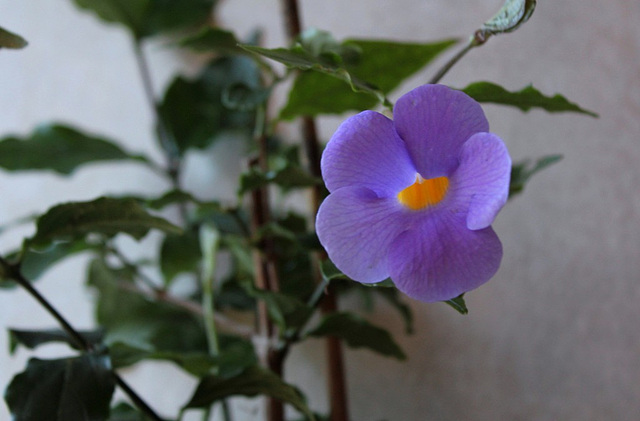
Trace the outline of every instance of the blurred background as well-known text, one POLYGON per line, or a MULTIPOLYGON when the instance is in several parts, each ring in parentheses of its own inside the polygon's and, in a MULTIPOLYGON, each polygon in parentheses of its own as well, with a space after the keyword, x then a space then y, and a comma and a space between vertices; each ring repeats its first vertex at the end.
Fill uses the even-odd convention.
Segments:
MULTIPOLYGON (((484 105, 492 130, 505 140, 515 161, 552 154, 564 154, 564 160, 536 176, 499 216, 494 226, 503 241, 505 252, 502 267, 493 280, 465 297, 471 314, 463 317, 444 304, 410 303, 415 313, 415 334, 406 337, 398 314, 380 303, 369 318, 392 331, 408 356, 407 363, 386 359, 367 351, 346 351, 348 389, 353 421, 488 420, 635 420, 640 412, 640 164, 640 1, 565 0, 539 3, 532 19, 517 32, 496 37, 467 55, 441 82, 459 88, 479 79, 496 82, 513 91, 532 83, 545 94, 559 93, 601 116, 597 119, 577 114, 551 114, 535 110, 525 114, 510 108, 484 105)), ((20 51, 0 50, 0 135, 27 135, 39 122, 64 121, 83 130, 115 139, 131 152, 141 151, 162 160, 152 137, 152 119, 141 86, 130 41, 121 27, 104 25, 91 15, 77 11, 70 0, 0 0, 0 25, 27 38, 30 46, 20 51)), ((426 41, 453 37, 466 38, 501 7, 503 0, 353 0, 300 0, 304 26, 330 30, 338 40, 349 37, 426 41)), ((78 170, 70 179, 51 174, 0 172, 0 225, 64 201, 87 200, 106 194, 159 192, 167 187, 155 174, 134 164, 106 164, 78 170)), ((241 147, 231 140, 219 142, 210 150, 189 157, 185 182, 199 196, 233 200, 237 176, 242 169, 241 147)), ((37 286, 78 328, 92 327, 92 295, 82 287, 85 259, 76 256, 50 270, 37 286)), ((245 37, 256 28, 262 29, 267 48, 286 44, 278 0, 225 0, 219 4, 219 23, 245 37)), ((156 363, 125 374, 135 388, 166 416, 174 416, 191 392, 195 382, 168 364, 156 363)), ((294 350, 286 369, 288 379, 307 392, 313 410, 327 410, 322 345, 312 341, 294 350)), ((54 323, 24 292, 0 290, 0 320, 3 328, 51 328, 54 323)), ((199 58, 176 53, 163 38, 146 46, 158 95, 175 72, 194 73, 199 58)), ((9 357, 7 336, 0 333, 0 383, 3 388, 33 354, 23 351, 9 357)), ((34 229, 28 225, 0 235, 0 253, 14 249, 34 229)), ((258 419, 262 406, 257 399, 236 402, 238 421, 258 419)), ((398 89, 393 98, 426 81, 454 50, 398 89)), ((326 141, 342 118, 322 118, 321 135, 326 141)), ((37 354, 42 357, 54 356, 62 350, 50 345, 37 354)), ((155 248, 153 235, 135 249, 155 248)), ((1 404, 0 420, 10 419, 5 405, 1 404)), ((282 128, 295 134, 296 126, 282 128)), ((344 301, 344 308, 359 303, 344 301)))

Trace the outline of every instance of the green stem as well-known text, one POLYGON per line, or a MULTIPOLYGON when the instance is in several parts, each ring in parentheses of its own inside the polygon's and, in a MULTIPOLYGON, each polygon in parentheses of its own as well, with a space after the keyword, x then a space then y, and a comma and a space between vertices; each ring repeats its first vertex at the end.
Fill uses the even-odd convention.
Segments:
MULTIPOLYGON (((174 189, 180 190, 181 158, 180 152, 177 147, 177 143, 162 116, 155 95, 150 69, 142 48, 142 41, 134 37, 134 51, 139 72, 141 78, 146 99, 154 116, 157 128, 157 133, 162 149, 165 153, 167 161, 167 168, 165 173, 169 178, 174 189)), ((182 220, 185 222, 187 214, 185 205, 182 202, 179 206, 179 210, 182 220)))
MULTIPOLYGON (((46 309, 49 314, 55 319, 80 349, 89 352, 93 352, 93 345, 82 336, 43 295, 40 294, 30 281, 25 278, 20 271, 18 266, 10 264, 2 257, 0 257, 0 272, 4 277, 12 279, 23 288, 46 309)), ((154 421, 163 421, 147 403, 114 371, 112 373, 117 384, 123 391, 145 415, 154 421)))
POLYGON ((462 58, 472 49, 482 45, 488 40, 490 35, 485 34, 482 30, 478 30, 469 39, 466 45, 454 56, 436 73, 428 83, 430 84, 434 84, 438 83, 447 72, 462 58))
MULTIPOLYGON (((218 357, 220 353, 215 318, 214 288, 216 261, 220 239, 220 235, 216 229, 207 225, 202 225, 200 233, 200 245, 202 250, 203 260, 202 283, 202 298, 203 318, 207 340, 209 353, 213 358, 218 357)), ((222 404, 223 420, 230 421, 231 417, 229 409, 226 400, 222 400, 222 404)), ((203 412, 203 421, 209 420, 211 408, 209 407, 203 412)), ((217 374, 218 369, 214 369, 214 374, 217 374)))

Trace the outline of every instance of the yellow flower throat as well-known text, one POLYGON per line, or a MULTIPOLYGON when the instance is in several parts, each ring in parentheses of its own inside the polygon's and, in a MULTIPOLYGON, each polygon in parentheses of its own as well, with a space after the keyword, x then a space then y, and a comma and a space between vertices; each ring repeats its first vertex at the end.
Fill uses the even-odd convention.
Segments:
POLYGON ((449 182, 448 178, 444 176, 425 180, 418 173, 415 183, 401 191, 397 196, 398 200, 404 205, 413 210, 417 210, 432 206, 442 201, 445 196, 449 186, 449 182))

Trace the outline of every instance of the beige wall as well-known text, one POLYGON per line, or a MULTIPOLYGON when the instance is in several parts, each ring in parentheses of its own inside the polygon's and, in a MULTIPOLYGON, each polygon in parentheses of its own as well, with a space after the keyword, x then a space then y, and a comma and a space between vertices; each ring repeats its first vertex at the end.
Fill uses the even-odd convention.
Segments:
MULTIPOLYGON (((540 3, 530 22, 516 33, 492 39, 482 50, 474 51, 442 81, 460 87, 474 80, 498 81, 508 88, 517 89, 531 83, 547 94, 559 92, 600 114, 599 120, 577 115, 551 115, 536 110, 527 114, 493 106, 485 106, 493 130, 505 139, 514 160, 554 153, 565 154, 565 160, 534 179, 523 194, 507 206, 494 225, 506 248, 502 268, 490 283, 467 296, 471 313, 464 318, 442 304, 414 304, 417 334, 406 338, 395 312, 381 304, 371 319, 394 330, 410 358, 403 364, 363 351, 347 352, 349 389, 354 421, 491 420, 634 420, 640 411, 640 165, 640 3, 636 1, 565 0, 540 3)), ((0 25, 25 36, 32 44, 22 52, 0 51, 0 133, 25 133, 40 121, 63 120, 118 139, 133 151, 152 151, 151 123, 124 32, 117 28, 103 26, 90 16, 78 13, 65 1, 0 1, 0 25)), ((423 40, 454 36, 466 37, 501 5, 502 0, 398 0, 322 1, 301 1, 305 25, 331 30, 338 38, 353 36, 423 40)), ((53 176, 0 174, 0 222, 43 210, 61 200, 88 199, 108 192, 154 192, 166 187, 151 174, 130 164, 80 170, 71 180, 53 176)), ((75 259, 52 270, 37 286, 81 328, 91 325, 90 296, 80 288, 82 259, 75 259)), ((267 47, 282 45, 278 4, 275 0, 226 0, 220 19, 239 28, 242 35, 258 24, 265 29, 267 47)), ((135 386, 169 415, 189 394, 190 381, 168 367, 175 380, 157 382, 153 366, 130 375, 135 386)), ((318 383, 323 363, 317 342, 295 350, 288 367, 289 377, 309 392, 313 408, 325 410, 323 383, 318 383)), ((3 327, 51 327, 52 321, 23 294, 0 292, 0 320, 3 327)), ((238 168, 211 155, 235 151, 224 143, 212 154, 196 158, 198 168, 190 174, 200 191, 207 192, 226 170, 238 168)), ((158 44, 150 47, 159 87, 178 66, 179 59, 158 44)), ((22 367, 29 353, 8 357, 6 335, 0 334, 0 382, 3 386, 22 367)), ((250 420, 257 403, 242 401, 237 408, 238 420, 250 420)), ((0 252, 18 245, 17 237, 0 236, 0 252)), ((406 84, 401 92, 427 80, 433 71, 424 72, 406 84)), ((323 135, 328 138, 339 119, 324 120, 323 135)), ((40 355, 55 355, 61 349, 47 348, 40 355)), ((0 420, 8 419, 7 409, 0 405, 0 420)), ((222 193, 227 198, 234 190, 228 186, 222 193)))

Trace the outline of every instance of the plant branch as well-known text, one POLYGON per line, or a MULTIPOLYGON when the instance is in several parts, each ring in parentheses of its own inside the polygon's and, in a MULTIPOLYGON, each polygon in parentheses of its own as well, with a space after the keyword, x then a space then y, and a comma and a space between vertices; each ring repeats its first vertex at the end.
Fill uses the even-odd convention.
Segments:
MULTIPOLYGON (((329 372, 328 384, 330 400, 331 416, 331 421, 349 421, 345 373, 340 340, 334 337, 328 337, 326 341, 329 372)), ((321 148, 315 121, 311 116, 303 116, 302 121, 303 135, 309 170, 314 177, 321 177, 321 148)), ((291 41, 298 37, 302 29, 300 14, 297 0, 282 0, 283 11, 285 16, 287 35, 291 41)), ((337 310, 337 302, 335 294, 329 288, 321 304, 322 311, 326 314, 337 310)), ((312 211, 315 216, 320 205, 324 191, 322 186, 318 185, 312 189, 312 211)), ((317 285, 323 282, 317 263, 314 268, 314 274, 317 285)), ((288 347, 282 351, 281 359, 284 360, 288 347)), ((326 259, 326 254, 322 253, 319 259, 326 259)), ((326 287, 322 287, 323 292, 326 287)))
POLYGON ((478 30, 469 39, 466 45, 454 56, 429 80, 428 84, 434 84, 438 83, 447 72, 462 58, 467 54, 470 50, 483 44, 487 41, 488 37, 483 35, 482 31, 478 30))
MULTIPOLYGON (((45 308, 49 314, 53 317, 76 344, 78 347, 86 352, 90 352, 94 351, 93 345, 83 337, 45 297, 39 293, 29 280, 24 277, 17 266, 9 263, 2 257, 0 257, 0 269, 4 276, 14 280, 45 308)), ((154 421, 164 421, 161 417, 157 415, 153 409, 147 405, 145 401, 114 371, 112 373, 117 384, 129 397, 145 415, 154 421)))

